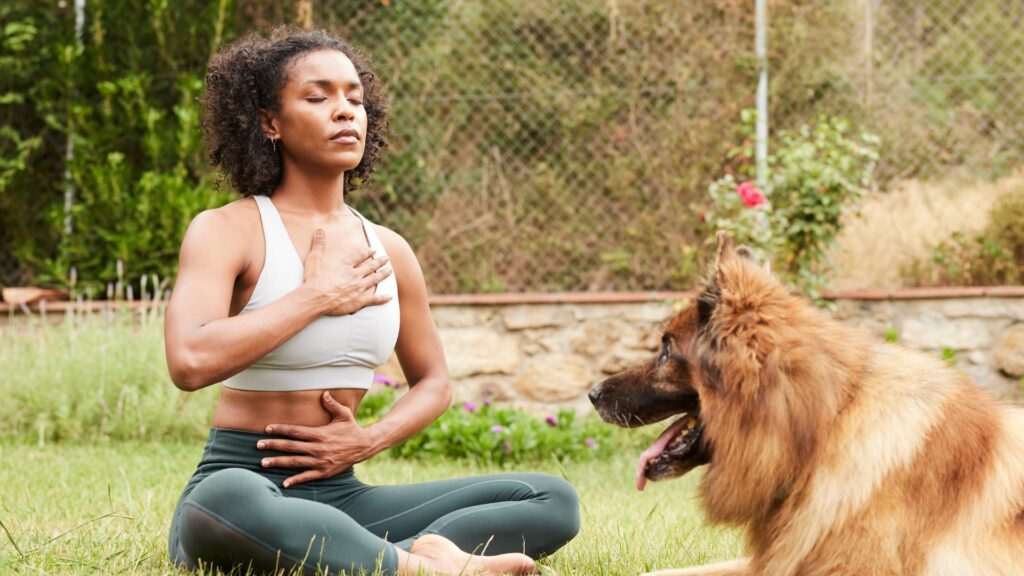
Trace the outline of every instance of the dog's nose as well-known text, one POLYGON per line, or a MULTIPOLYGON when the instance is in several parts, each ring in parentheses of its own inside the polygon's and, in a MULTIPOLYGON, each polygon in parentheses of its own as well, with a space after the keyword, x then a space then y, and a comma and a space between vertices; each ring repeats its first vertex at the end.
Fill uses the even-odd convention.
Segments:
POLYGON ((602 394, 601 386, 599 385, 593 388, 589 391, 588 396, 592 404, 596 406, 602 394))

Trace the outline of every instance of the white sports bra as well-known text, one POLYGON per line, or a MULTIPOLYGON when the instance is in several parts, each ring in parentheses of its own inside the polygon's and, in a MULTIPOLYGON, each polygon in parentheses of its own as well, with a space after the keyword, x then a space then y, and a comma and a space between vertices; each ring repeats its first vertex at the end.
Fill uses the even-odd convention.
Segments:
MULTIPOLYGON (((318 317, 301 331, 243 371, 224 381, 224 385, 234 389, 258 391, 288 391, 342 388, 368 389, 372 384, 374 368, 386 362, 396 343, 399 327, 399 307, 396 281, 393 274, 377 284, 376 294, 389 294, 393 298, 385 304, 366 307, 350 315, 318 317)), ((257 194, 254 198, 259 209, 265 241, 265 262, 252 295, 240 314, 264 307, 303 284, 304 269, 279 214, 269 197, 257 194)), ((353 209, 361 221, 368 244, 377 253, 387 253, 370 223, 353 209)))

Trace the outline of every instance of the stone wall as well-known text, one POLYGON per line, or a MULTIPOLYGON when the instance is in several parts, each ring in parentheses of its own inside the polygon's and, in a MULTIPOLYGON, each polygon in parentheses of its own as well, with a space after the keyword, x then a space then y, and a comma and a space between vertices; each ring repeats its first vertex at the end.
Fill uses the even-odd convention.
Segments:
MULTIPOLYGON (((589 411, 586 390, 605 377, 651 357, 659 348, 662 322, 689 303, 692 293, 673 293, 432 296, 430 305, 446 351, 456 401, 493 400, 545 412, 561 406, 589 411)), ((938 356, 953 355, 952 360, 980 386, 1004 397, 1024 397, 1024 287, 898 290, 890 292, 866 291, 827 295, 832 304, 825 311, 848 323, 861 326, 880 338, 895 337, 900 344, 938 356)), ((67 307, 79 308, 84 305, 60 302, 49 304, 48 320, 60 322, 67 307)), ((0 328, 25 310, 0 303, 0 328)), ((403 376, 394 356, 378 371, 401 382, 403 376)), ((150 303, 119 304, 142 310, 154 306, 150 303)), ((109 305, 97 302, 87 306, 98 310, 109 305)))
POLYGON ((893 336, 902 345, 942 357, 949 356, 951 361, 982 387, 1004 397, 1019 399, 1024 391, 1024 295, 1001 297, 914 298, 906 299, 840 299, 836 301, 835 316, 849 323, 861 326, 880 337, 893 336))
MULTIPOLYGON (((456 402, 488 399, 538 410, 549 410, 557 406, 589 410, 585 391, 606 376, 650 358, 659 348, 662 322, 688 303, 691 296, 685 292, 653 295, 562 295, 558 298, 500 297, 453 298, 435 297, 432 308, 447 355, 456 402)), ((971 376, 975 382, 1001 396, 1017 397, 1024 368, 1024 292, 996 297, 982 295, 957 297, 930 292, 905 290, 898 293, 834 295, 829 313, 848 323, 864 327, 879 338, 896 337, 900 344, 939 356, 953 354, 956 366, 971 376)), ((402 378, 394 358, 380 371, 398 380, 402 378)))

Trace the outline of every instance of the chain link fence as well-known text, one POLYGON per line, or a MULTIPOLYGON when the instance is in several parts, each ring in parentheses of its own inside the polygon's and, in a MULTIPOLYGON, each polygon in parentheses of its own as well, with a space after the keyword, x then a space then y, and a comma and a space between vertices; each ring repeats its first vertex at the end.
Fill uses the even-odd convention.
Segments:
MULTIPOLYGON (((741 109, 753 106, 758 65, 753 56, 754 13, 750 2, 484 0, 479 2, 396 3, 347 21, 327 12, 322 17, 371 52, 393 94, 395 145, 390 165, 357 201, 378 219, 398 227, 417 248, 433 292, 554 291, 673 289, 686 285, 697 269, 701 242, 694 205, 729 163, 728 152, 746 137, 737 129, 741 109)), ((842 115, 883 138, 880 180, 914 177, 939 178, 953 168, 995 176, 1019 166, 1024 155, 1024 27, 1021 22, 1024 5, 1011 1, 854 0, 832 3, 773 2, 769 7, 772 129, 793 129, 823 114, 842 115)))
POLYGON ((753 41, 753 16, 742 2, 726 2, 717 7, 677 1, 611 2, 604 0, 485 0, 477 2, 426 2, 385 4, 348 21, 325 11, 322 21, 369 51, 393 97, 393 145, 388 166, 353 202, 375 218, 399 229, 416 249, 434 293, 664 289, 682 287, 695 274, 697 213, 689 206, 735 142, 733 127, 741 109, 751 104, 750 79, 756 71, 746 52, 753 41))
MULTIPOLYGON (((990 178, 1008 174, 1024 165, 1024 4, 1016 0, 850 0, 838 16, 845 22, 846 34, 807 44, 825 55, 822 64, 799 75, 772 74, 773 88, 781 82, 791 82, 806 94, 804 98, 783 98, 772 103, 772 129, 792 129, 819 114, 842 115, 855 121, 858 126, 879 136, 883 142, 877 176, 883 185, 897 179, 914 178, 937 180, 956 174, 990 178)), ((815 24, 823 7, 781 23, 771 19, 773 38, 782 40, 795 29, 815 24)), ((792 73, 786 62, 772 63, 792 73)))
MULTIPOLYGON (((742 111, 753 107, 760 63, 754 55, 755 5, 748 0, 364 0, 226 0, 209 8, 218 39, 223 21, 233 11, 232 34, 290 23, 326 28, 352 40, 370 54, 392 97, 392 147, 387 165, 351 199, 366 215, 402 233, 416 250, 433 293, 522 292, 679 289, 691 285, 706 247, 699 219, 708 184, 738 167, 733 151, 750 137, 741 124, 742 111)), ((1017 0, 771 0, 769 7, 770 124, 773 136, 815 121, 821 115, 841 116, 881 138, 880 183, 906 178, 941 179, 954 172, 994 178, 1024 165, 1024 4, 1017 0)), ((177 14, 158 2, 152 25, 168 34, 187 24, 191 14, 177 14)), ((94 19, 115 5, 93 2, 94 19)))

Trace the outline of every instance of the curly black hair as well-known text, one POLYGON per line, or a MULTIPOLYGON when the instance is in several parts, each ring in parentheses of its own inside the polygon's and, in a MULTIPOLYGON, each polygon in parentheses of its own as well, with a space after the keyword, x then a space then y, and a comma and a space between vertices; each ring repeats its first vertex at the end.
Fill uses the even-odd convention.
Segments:
POLYGON ((385 88, 369 67, 369 59, 357 48, 323 30, 313 31, 279 28, 266 38, 254 32, 232 43, 212 58, 205 78, 206 90, 201 99, 206 148, 211 162, 225 174, 236 191, 245 196, 272 195, 282 176, 282 161, 271 141, 260 128, 260 109, 278 111, 281 104, 279 95, 286 83, 289 65, 299 56, 308 52, 322 50, 338 50, 351 60, 364 87, 364 104, 368 122, 363 157, 355 168, 345 173, 346 192, 353 189, 368 177, 379 164, 388 145, 388 100, 385 88))

